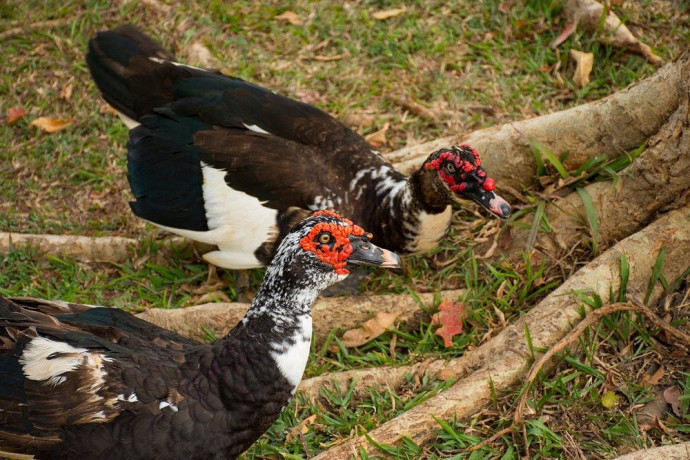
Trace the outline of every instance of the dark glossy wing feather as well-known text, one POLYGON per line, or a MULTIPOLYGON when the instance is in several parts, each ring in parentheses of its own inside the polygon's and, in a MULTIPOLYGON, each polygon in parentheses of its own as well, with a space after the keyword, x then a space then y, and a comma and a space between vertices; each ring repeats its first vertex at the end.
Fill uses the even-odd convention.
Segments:
POLYGON ((193 145, 194 130, 210 127, 193 118, 172 119, 162 115, 148 115, 142 119, 142 125, 130 131, 130 140, 128 144, 128 179, 136 201, 130 203, 133 212, 141 218, 169 227, 199 231, 208 231, 202 187, 203 180, 199 158, 199 147, 193 145))

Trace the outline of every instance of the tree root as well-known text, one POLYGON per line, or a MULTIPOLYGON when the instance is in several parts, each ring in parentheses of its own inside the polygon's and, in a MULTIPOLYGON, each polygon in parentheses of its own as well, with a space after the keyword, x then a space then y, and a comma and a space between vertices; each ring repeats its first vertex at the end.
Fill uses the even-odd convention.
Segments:
MULTIPOLYGON (((436 419, 450 419, 465 420, 492 401, 492 393, 521 385, 528 372, 532 356, 531 350, 550 347, 567 334, 574 324, 581 321, 582 304, 580 297, 583 293, 596 294, 605 299, 620 288, 620 258, 625 253, 631 270, 626 291, 631 298, 645 296, 658 253, 666 247, 666 262, 662 270, 664 277, 669 280, 675 279, 687 269, 690 258, 690 228, 686 225, 690 218, 690 206, 669 213, 636 234, 627 238, 579 271, 519 320, 483 345, 459 358, 457 364, 468 370, 468 374, 445 391, 429 399, 403 414, 370 431, 367 436, 376 443, 394 445, 406 437, 419 444, 432 440, 438 427, 436 419), (531 349, 525 335, 528 329, 531 340, 531 349)), ((372 453, 377 449, 363 436, 357 436, 320 454, 316 458, 321 460, 348 458, 360 450, 372 453)), ((660 297, 663 288, 656 286, 651 293, 652 302, 660 297)))
MULTIPOLYGON (((423 319, 428 319, 428 315, 410 295, 392 295, 359 296, 318 298, 312 308, 314 334, 317 346, 321 346, 332 330, 337 328, 350 329, 360 325, 375 313, 381 311, 391 312, 397 310, 402 312, 398 320, 408 328, 416 328, 423 319)), ((150 309, 136 316, 162 327, 201 341, 207 341, 208 337, 203 328, 210 330, 217 337, 223 337, 243 317, 249 307, 247 303, 211 303, 180 309, 150 309)), ((455 301, 464 294, 464 290, 441 291, 438 295, 431 293, 418 294, 420 301, 429 309, 433 308, 436 300, 442 301, 447 300, 455 301)))

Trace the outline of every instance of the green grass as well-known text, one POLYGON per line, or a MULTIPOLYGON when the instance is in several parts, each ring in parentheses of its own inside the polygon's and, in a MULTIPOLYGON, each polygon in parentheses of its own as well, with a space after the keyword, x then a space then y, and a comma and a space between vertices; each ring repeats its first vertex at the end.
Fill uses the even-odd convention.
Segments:
MULTIPOLYGON (((199 41, 209 49, 222 70, 294 97, 303 97, 342 120, 361 114, 375 114, 375 124, 357 129, 364 135, 390 123, 384 150, 557 111, 601 98, 656 71, 641 58, 597 42, 594 34, 578 31, 556 50, 549 46, 562 30, 562 1, 540 0, 521 2, 362 1, 337 4, 323 0, 280 2, 206 0, 176 4, 169 15, 135 2, 18 2, 0 3, 0 32, 24 25, 56 20, 55 24, 23 29, 4 38, 0 72, 0 116, 13 107, 23 107, 30 113, 13 126, 0 126, 0 230, 27 233, 130 236, 143 241, 135 258, 122 264, 86 264, 78 260, 42 256, 35 249, 18 247, 0 257, 0 294, 27 295, 114 306, 133 311, 149 308, 178 308, 193 301, 192 289, 204 284, 209 268, 187 247, 169 259, 156 256, 165 234, 134 218, 127 204, 131 198, 125 172, 127 129, 113 115, 100 113, 102 103, 83 60, 87 39, 97 31, 131 21, 158 38, 184 62, 189 62, 188 46, 199 41), (595 62, 590 84, 580 90, 573 85, 569 49, 594 52, 595 62), (406 94, 441 115, 437 124, 407 113, 393 101, 396 94, 406 94), (54 134, 41 133, 29 123, 39 116, 74 119, 72 127, 54 134), (373 12, 406 6, 406 13, 384 21, 375 20, 373 12), (274 19, 288 10, 300 16, 301 26, 274 19), (494 112, 466 108, 479 105, 494 107, 494 112), (329 61, 314 60, 314 56, 339 57, 329 61), (59 96, 71 85, 71 98, 59 96)), ((398 446, 380 447, 400 458, 534 458, 611 457, 630 449, 689 439, 690 377, 676 348, 633 316, 623 313, 605 318, 539 377, 528 397, 534 411, 523 432, 513 432, 472 453, 464 451, 511 424, 518 390, 495 394, 494 405, 468 421, 439 420, 436 440, 420 447, 408 440, 398 446), (663 421, 670 431, 640 428, 635 414, 655 393, 675 384, 681 388, 682 414, 663 421), (640 378, 662 362, 666 372, 658 384, 644 385, 640 378), (605 409, 600 398, 610 390, 620 397, 616 405, 605 409)), ((447 349, 427 321, 413 331, 392 331, 357 349, 344 349, 334 334, 327 340, 337 351, 314 347, 305 375, 375 366, 412 364, 430 358, 453 357, 480 345, 559 286, 565 276, 545 264, 533 266, 527 258, 515 266, 479 260, 469 243, 496 228, 497 222, 458 207, 449 237, 429 255, 407 258, 400 273, 372 272, 362 289, 368 293, 433 291, 467 286, 465 332, 447 349)), ((265 436, 246 454, 247 458, 305 458, 304 445, 298 436, 286 441, 286 434, 314 413, 316 418, 303 437, 312 455, 357 434, 363 434, 445 388, 447 382, 411 380, 401 392, 375 391, 356 399, 348 387, 324 395, 322 404, 295 399, 265 436)), ((690 43, 689 11, 673 1, 625 2, 614 10, 644 42, 669 61, 690 43)), ((540 151, 540 174, 553 182, 560 177, 578 188, 593 180, 619 180, 617 175, 644 147, 617 159, 599 158, 575 171, 564 170, 564 159, 540 151)), ((520 191, 529 199, 511 219, 532 212, 543 216, 545 191, 535 184, 520 191)), ((649 288, 660 283, 681 294, 688 289, 687 281, 675 283, 660 276, 661 257, 649 288)), ((687 330, 690 311, 676 296, 673 323, 687 330)), ((235 273, 218 271, 234 298, 235 273)), ((548 221, 536 218, 535 231, 551 231, 548 221)), ((585 223, 596 236, 596 216, 590 211, 585 223)), ((263 272, 253 271, 251 284, 257 286, 263 272)), ((603 299, 587 299, 591 305, 601 306, 603 299)))

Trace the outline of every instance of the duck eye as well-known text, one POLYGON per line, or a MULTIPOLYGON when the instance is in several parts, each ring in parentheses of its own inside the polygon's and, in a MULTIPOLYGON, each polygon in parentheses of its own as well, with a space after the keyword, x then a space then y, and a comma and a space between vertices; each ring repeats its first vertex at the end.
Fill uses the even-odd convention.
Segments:
POLYGON ((327 233, 323 233, 319 235, 318 238, 319 243, 326 244, 330 243, 331 241, 331 235, 327 233))
POLYGON ((447 163, 445 168, 448 173, 453 174, 457 171, 456 170, 455 166, 451 163, 447 163))

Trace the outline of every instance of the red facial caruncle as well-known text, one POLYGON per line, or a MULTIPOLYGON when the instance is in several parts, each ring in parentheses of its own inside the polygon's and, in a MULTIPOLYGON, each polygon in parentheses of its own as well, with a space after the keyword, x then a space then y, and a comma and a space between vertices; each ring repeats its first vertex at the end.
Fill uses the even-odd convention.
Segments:
MULTIPOLYGON (((304 237, 300 240, 300 245, 304 250, 313 252, 319 259, 333 266, 337 274, 347 275, 350 271, 345 268, 347 264, 347 260, 353 250, 352 246, 348 238, 350 235, 361 236, 365 235, 364 230, 347 219, 342 218, 337 214, 331 211, 324 210, 315 212, 313 216, 322 215, 326 215, 332 217, 341 221, 344 225, 334 222, 321 222, 315 225, 308 235, 304 237)), ((367 238, 371 238, 372 234, 366 233, 367 238)))
POLYGON ((459 148, 453 147, 449 150, 442 151, 436 159, 427 162, 424 167, 427 170, 438 170, 441 178, 449 185, 450 189, 456 192, 462 192, 467 188, 469 183, 478 183, 485 191, 492 192, 495 188, 495 183, 492 178, 488 178, 486 173, 481 166, 481 160, 477 151, 473 148, 463 143, 459 148), (463 154, 466 156, 472 155, 472 161, 462 159, 463 154))

